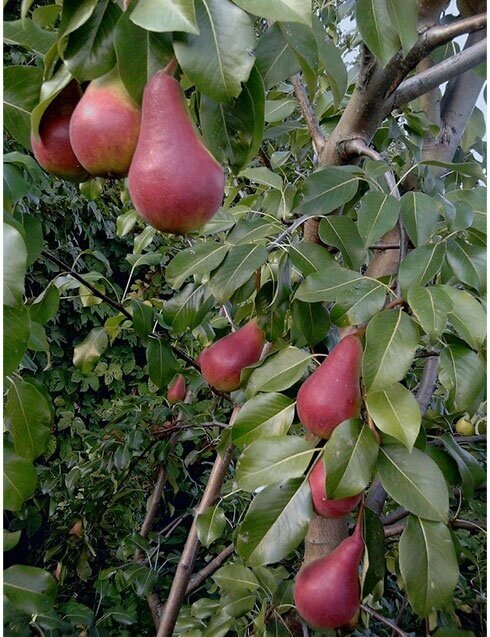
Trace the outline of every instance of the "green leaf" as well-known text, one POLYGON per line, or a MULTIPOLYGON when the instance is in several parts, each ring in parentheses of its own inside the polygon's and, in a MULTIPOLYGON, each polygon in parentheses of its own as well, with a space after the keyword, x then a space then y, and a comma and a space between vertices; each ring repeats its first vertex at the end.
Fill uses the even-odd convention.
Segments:
POLYGON ((209 286, 213 294, 218 301, 222 303, 228 300, 237 289, 243 285, 250 279, 257 269, 261 267, 267 260, 268 256, 267 250, 265 246, 248 243, 238 245, 231 248, 223 262, 213 274, 209 282, 209 286))
POLYGON ((291 346, 287 346, 276 353, 270 356, 258 367, 253 371, 248 381, 247 388, 247 395, 253 395, 260 391, 265 392, 274 392, 281 391, 290 387, 300 379, 306 371, 311 356, 306 352, 291 346))
POLYGON ((118 216, 116 221, 117 231, 117 236, 120 238, 132 231, 136 224, 139 218, 138 212, 134 209, 132 209, 118 216))
POLYGON ((286 434, 294 419, 294 401, 281 394, 272 392, 265 394, 259 394, 244 403, 235 419, 232 430, 232 443, 241 448, 254 441, 269 436, 280 436, 286 434))
POLYGON ((223 510, 215 505, 207 508, 205 512, 197 516, 196 522, 198 539, 205 547, 209 547, 213 542, 221 536, 225 529, 226 525, 226 518, 223 510))
POLYGON ((311 12, 310 14, 310 22, 308 25, 291 22, 281 22, 280 26, 286 40, 291 48, 295 53, 300 63, 302 71, 303 78, 307 85, 310 95, 314 95, 317 86, 318 54, 317 44, 311 26, 311 12))
POLYGON ((356 193, 359 181, 359 176, 346 169, 335 167, 328 167, 311 174, 305 181, 298 193, 298 204, 295 209, 300 215, 323 216, 347 203, 356 193))
POLYGON ((378 428, 385 433, 395 438, 411 451, 419 433, 421 421, 421 414, 419 405, 415 398, 409 390, 398 382, 381 391, 368 393, 365 398, 366 406, 371 417, 378 428))
POLYGON ((425 520, 411 515, 399 542, 400 562, 400 568, 405 584, 410 603, 415 612, 422 617, 429 615, 434 609, 443 608, 450 599, 459 577, 459 568, 450 532, 446 525, 440 522, 425 520))
POLYGON ((229 250, 229 246, 224 244, 213 242, 202 242, 180 252, 172 259, 168 265, 165 273, 167 282, 175 289, 180 288, 184 281, 191 276, 198 275, 208 274, 215 269, 221 264, 229 250))
POLYGON ((340 48, 331 41, 323 25, 317 17, 313 15, 313 30, 318 50, 320 61, 325 70, 333 97, 335 109, 339 109, 347 88, 348 82, 347 70, 342 57, 340 48))
POLYGON ((358 214, 357 226, 365 247, 375 243, 385 234, 395 226, 400 212, 400 202, 394 197, 388 194, 376 191, 369 191, 362 197, 358 214))
POLYGON ((24 240, 20 232, 16 228, 9 224, 4 222, 3 227, 3 304, 10 306, 14 306, 19 305, 22 301, 24 290, 24 279, 26 271, 27 251, 24 240))
POLYGON ((30 322, 27 310, 24 306, 18 307, 3 306, 3 370, 4 376, 8 376, 17 369, 27 349, 30 333, 30 322))
POLYGON ((177 333, 181 333, 188 329, 193 329, 202 323, 207 314, 215 306, 215 300, 206 286, 202 285, 197 286, 189 284, 179 293, 172 296, 164 305, 162 313, 163 318, 167 324, 171 325, 173 331, 177 333))
POLYGON ((264 81, 266 89, 271 88, 287 78, 295 74, 300 68, 299 60, 289 46, 281 29, 279 24, 273 24, 263 33, 258 42, 256 50, 257 63, 257 67, 264 81))
POLYGON ((288 118, 297 108, 297 103, 293 100, 289 98, 285 98, 283 99, 267 100, 265 103, 265 122, 272 123, 281 122, 288 118))
POLYGON ((284 187, 283 181, 281 176, 265 167, 260 167, 258 168, 249 168, 241 172, 239 176, 249 179, 252 182, 274 188, 280 191, 282 191, 284 187))
POLYGON ((378 445, 373 433, 368 426, 362 424, 358 419, 351 419, 341 423, 334 429, 330 438, 324 448, 324 456, 325 472, 328 477, 327 486, 327 492, 329 497, 341 498, 354 496, 362 492, 369 482, 372 476, 378 454, 378 445))
POLYGON ((423 286, 436 276, 440 271, 444 260, 445 248, 443 244, 439 243, 418 247, 410 252, 405 256, 400 265, 399 276, 399 281, 404 294, 405 295, 408 289, 413 285, 423 286))
POLYGON ((239 488, 248 491, 253 492, 260 487, 288 479, 300 477, 306 469, 314 452, 309 443, 297 436, 273 436, 271 437, 262 437, 246 447, 238 460, 236 476, 239 488))
POLYGON ((21 530, 14 532, 9 532, 4 529, 3 532, 3 550, 4 552, 12 550, 17 545, 20 540, 21 534, 21 530))
POLYGON ((281 227, 279 224, 270 222, 263 218, 257 217, 252 219, 240 219, 228 234, 226 239, 227 243, 236 244, 251 243, 255 243, 259 242, 264 244, 268 244, 268 238, 280 231, 281 227))
POLYGON ((457 240, 450 240, 447 242, 446 259, 450 268, 458 279, 477 290, 480 294, 484 294, 486 289, 486 268, 487 264, 486 255, 486 248, 473 245, 459 239, 457 240))
POLYGON ((113 32, 122 12, 116 4, 107 0, 101 0, 96 6, 88 20, 80 27, 69 35, 67 43, 63 53, 63 59, 71 74, 80 81, 94 79, 110 71, 114 66, 116 62, 113 40, 113 32))
POLYGON ((59 307, 60 294, 58 288, 51 283, 35 300, 28 308, 29 310, 29 316, 31 320, 44 325, 57 314, 59 307))
POLYGON ((451 458, 455 461, 462 481, 462 491, 465 498, 471 499, 475 488, 484 482, 486 478, 486 473, 484 469, 479 463, 474 456, 460 446, 454 438, 448 434, 444 434, 439 437, 451 458))
POLYGON ((165 388, 174 376, 178 368, 177 362, 169 345, 161 339, 154 338, 150 338, 147 348, 147 359, 149 376, 152 382, 160 389, 165 388))
POLYGON ((59 38, 66 36, 80 28, 82 26, 89 20, 93 13, 98 2, 98 0, 64 0, 63 5, 60 24, 58 32, 59 38))
POLYGON ((3 470, 4 474, 3 491, 3 507, 9 511, 19 511, 25 501, 33 495, 37 484, 37 476, 35 468, 29 460, 18 455, 10 445, 4 443, 3 454, 3 470))
POLYGON ((449 413, 464 411, 470 408, 485 384, 485 365, 482 359, 473 351, 462 344, 457 343, 445 346, 441 352, 439 364, 439 380, 449 394, 445 405, 449 413))
POLYGON ((220 162, 229 164, 234 173, 238 173, 257 154, 262 140, 264 125, 265 93, 264 84, 260 74, 254 65, 247 81, 243 85, 240 95, 230 104, 222 104, 205 95, 201 96, 200 115, 200 124, 204 139, 207 147, 220 162))
POLYGON ((133 564, 124 572, 124 576, 129 585, 130 583, 135 591, 136 595, 140 597, 149 593, 154 589, 158 579, 157 573, 148 567, 141 564, 133 564))
POLYGON ((141 338, 145 338, 152 333, 154 322, 154 312, 153 307, 142 302, 136 299, 132 299, 131 304, 134 330, 141 338))
POLYGON ((314 346, 326 337, 330 324, 330 320, 328 311, 322 303, 308 303, 295 299, 291 305, 292 316, 294 325, 304 337, 309 346, 314 346))
POLYGON ((319 238, 327 245, 334 246, 340 250, 342 254, 344 263, 347 267, 357 271, 365 261, 366 254, 359 234, 355 223, 347 217, 343 216, 330 216, 322 219, 319 225, 319 238))
POLYGON ((196 22, 196 18, 193 0, 139 0, 134 10, 131 14, 131 22, 148 31, 168 32, 177 31, 199 34, 199 30, 196 22))
POLYGON ((32 461, 43 453, 47 441, 50 435, 51 413, 49 406, 44 396, 30 383, 13 378, 9 386, 5 408, 5 427, 11 433, 16 453, 32 461))
POLYGON ((248 591, 253 591, 260 587, 259 582, 251 569, 239 564, 227 564, 216 571, 212 578, 222 591, 229 593, 236 593, 240 592, 244 589, 248 591))
POLYGON ((44 113, 49 105, 55 98, 73 79, 66 65, 61 65, 53 76, 48 80, 43 82, 40 89, 40 95, 38 91, 38 96, 31 114, 30 123, 32 134, 38 136, 40 122, 44 113))
POLYGON ((402 197, 400 201, 400 211, 402 222, 407 233, 412 242, 416 246, 420 246, 428 243, 437 226, 439 218, 439 208, 435 200, 424 193, 418 192, 407 192, 402 197))
POLYGON ((199 29, 199 35, 188 33, 174 33, 174 49, 178 62, 186 74, 195 84, 198 90, 218 101, 227 102, 241 93, 241 83, 247 81, 255 60, 252 52, 255 47, 255 36, 251 19, 245 12, 228 0, 196 0, 195 4, 197 24, 199 29))
POLYGON ((52 575, 46 571, 42 569, 30 566, 20 565, 15 565, 10 567, 3 572, 4 593, 12 607, 18 611, 29 614, 35 614, 40 613, 52 607, 55 599, 57 587, 56 582, 52 575))
POLYGON ((84 374, 88 374, 93 368, 108 346, 108 336, 106 330, 102 327, 92 329, 82 342, 77 345, 74 349, 73 360, 73 364, 84 374))
POLYGON ((3 72, 3 99, 4 103, 3 114, 5 127, 12 137, 26 149, 30 149, 31 112, 38 102, 42 81, 42 70, 34 66, 6 66, 3 72))
POLYGON ((140 104, 145 86, 154 73, 167 65, 173 54, 171 33, 156 33, 142 28, 134 23, 133 16, 140 8, 142 3, 132 3, 119 19, 114 30, 114 44, 118 67, 119 75, 129 94, 136 104, 140 104))
POLYGON ((32 265, 38 258, 41 254, 44 247, 44 242, 42 224, 39 218, 29 214, 24 214, 21 219, 21 223, 24 229, 24 238, 27 251, 27 266, 32 265))
POLYGON ((415 2, 403 0, 387 0, 388 13, 397 32, 401 43, 404 54, 406 55, 418 39, 418 8, 415 2))
POLYGON ((22 46, 43 57, 55 42, 57 38, 55 33, 46 31, 37 26, 31 19, 21 19, 13 21, 3 21, 3 38, 5 43, 9 44, 22 46))
POLYGON ((311 26, 311 0, 269 0, 267 3, 262 0, 234 0, 244 10, 259 16, 278 22, 296 22, 311 26))
POLYGON ((369 322, 366 332, 366 340, 362 363, 362 370, 363 380, 366 390, 370 392, 383 389, 404 378, 412 363, 419 340, 419 332, 413 320, 401 310, 388 310, 378 314, 369 322))
POLYGON ((363 578, 362 587, 362 597, 363 599, 376 588, 379 582, 383 582, 386 570, 385 559, 385 543, 384 528, 378 516, 367 507, 364 512, 364 538, 368 562, 367 570, 363 578))
POLYGON ((409 289, 407 296, 407 300, 413 312, 425 333, 434 339, 441 335, 443 331, 445 331, 449 313, 453 306, 451 299, 440 286, 421 287, 414 286, 409 289))
POLYGON ((299 243, 292 243, 287 248, 293 264, 305 277, 310 274, 336 265, 335 260, 325 247, 318 244, 311 243, 306 241, 302 241, 299 243))
POLYGON ((384 67, 392 56, 398 51, 400 44, 398 35, 387 8, 387 0, 357 0, 356 5, 356 25, 365 43, 370 50, 380 61, 384 67))
POLYGON ((239 527, 236 543, 236 549, 239 555, 251 566, 258 566, 280 561, 296 548, 304 537, 312 514, 312 508, 310 491, 308 483, 302 478, 297 478, 269 486, 256 495, 250 506, 244 519, 239 527))
POLYGON ((382 484, 387 493, 398 503, 412 513, 425 519, 443 522, 447 521, 449 506, 449 497, 445 479, 437 464, 424 453, 415 448, 410 452, 400 445, 388 445, 380 448, 377 467, 382 484))
POLYGON ((452 307, 447 316, 449 322, 454 328, 459 337, 466 341, 471 347, 477 350, 481 349, 485 341, 487 319, 485 310, 481 304, 467 291, 458 289, 447 285, 440 286, 452 301, 452 307))

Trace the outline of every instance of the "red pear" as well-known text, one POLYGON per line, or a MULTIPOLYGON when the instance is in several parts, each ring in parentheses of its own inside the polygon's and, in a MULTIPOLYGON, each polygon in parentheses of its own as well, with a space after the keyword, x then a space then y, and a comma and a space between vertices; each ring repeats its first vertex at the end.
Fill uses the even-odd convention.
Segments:
POLYGON ((73 152, 69 136, 69 125, 72 114, 81 97, 81 89, 77 82, 72 81, 63 89, 49 105, 43 114, 40 122, 39 133, 37 137, 32 133, 30 140, 35 159, 48 173, 62 178, 69 181, 78 182, 82 181, 89 176, 73 152))
POLYGON ((186 394, 186 386, 184 378, 182 374, 179 374, 174 382, 169 387, 167 394, 167 399, 170 405, 180 402, 184 401, 186 394))
POLYGON ((360 385, 360 369, 362 354, 362 346, 358 337, 350 334, 340 341, 333 349, 327 358, 301 386, 297 395, 297 410, 300 421, 311 433, 322 438, 328 439, 336 426, 345 420, 358 416, 361 402, 360 385))
POLYGON ((252 320, 235 332, 220 339, 207 348, 199 355, 198 362, 203 376, 209 384, 216 389, 227 392, 237 390, 240 385, 240 375, 244 368, 257 362, 260 358, 265 341, 264 334, 257 324, 256 320, 252 320))
POLYGON ((356 620, 359 609, 361 592, 358 569, 364 550, 361 526, 362 512, 360 512, 353 535, 342 541, 328 556, 316 560, 301 569, 296 578, 294 588, 294 598, 297 611, 306 622, 315 628, 321 630, 332 629, 352 625, 356 620))
POLYGON ((206 148, 188 113, 182 89, 178 81, 164 71, 158 71, 146 85, 143 98, 141 132, 129 172, 128 187, 133 202, 140 215, 151 225, 161 231, 182 234, 198 229, 214 215, 222 202, 225 182, 223 169, 206 148))
POLYGON ((350 497, 339 499, 334 499, 328 498, 326 491, 326 480, 324 463, 321 457, 313 468, 308 478, 311 492, 314 509, 318 515, 329 518, 339 518, 354 510, 361 500, 362 494, 350 497))
POLYGON ((70 124, 70 139, 75 154, 91 175, 103 177, 123 177, 127 175, 136 146, 140 129, 141 114, 139 108, 133 103, 120 78, 115 67, 112 71, 90 83, 74 112, 70 124))

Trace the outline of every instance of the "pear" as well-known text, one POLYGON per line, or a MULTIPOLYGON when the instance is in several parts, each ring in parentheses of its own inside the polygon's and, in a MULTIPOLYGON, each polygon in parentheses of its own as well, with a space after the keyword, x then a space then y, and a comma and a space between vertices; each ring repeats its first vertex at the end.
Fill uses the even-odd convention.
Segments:
POLYGON ((184 401, 187 392, 184 378, 182 374, 179 374, 176 379, 169 387, 167 394, 167 400, 171 406, 176 403, 184 401))
POLYGON ((257 324, 256 320, 252 320, 235 332, 220 339, 204 350, 200 355, 197 361, 200 367, 203 376, 210 386, 222 391, 229 392, 238 389, 241 383, 241 373, 244 368, 257 362, 260 358, 265 341, 264 334, 257 324))
POLYGON ((350 334, 340 341, 333 349, 327 358, 301 386, 297 395, 297 411, 300 420, 307 430, 321 438, 328 439, 336 426, 345 420, 358 416, 361 402, 360 385, 360 369, 362 354, 362 346, 358 337, 350 334))
POLYGON ((40 123, 38 137, 31 132, 30 140, 35 159, 48 173, 62 178, 69 181, 78 182, 82 181, 89 176, 75 155, 70 142, 69 131, 70 120, 73 112, 82 95, 80 87, 77 82, 72 81, 61 91, 49 105, 43 114, 40 123))
POLYGON ((151 225, 160 231, 181 234, 196 230, 206 223, 217 211, 222 201, 225 182, 223 169, 205 147, 187 111, 183 92, 178 81, 164 71, 158 71, 149 81, 145 88, 143 97, 141 131, 129 172, 128 187, 134 205, 141 216, 151 225))
POLYGON ((324 463, 321 457, 314 466, 308 478, 311 492, 314 510, 318 515, 329 518, 339 518, 354 510, 361 500, 363 494, 339 499, 328 498, 326 491, 326 480, 324 463))
POLYGON ((356 622, 359 610, 361 593, 358 569, 364 550, 361 526, 362 515, 361 511, 353 534, 341 542, 328 556, 315 560, 302 568, 297 575, 294 586, 294 598, 297 611, 306 622, 316 629, 323 630, 338 628, 344 626, 352 626, 356 622))
POLYGON ((127 175, 136 146, 140 129, 141 115, 139 108, 133 103, 123 84, 116 68, 101 77, 91 81, 73 114, 70 123, 70 138, 73 149, 80 162, 91 175, 102 177, 123 177, 127 175))

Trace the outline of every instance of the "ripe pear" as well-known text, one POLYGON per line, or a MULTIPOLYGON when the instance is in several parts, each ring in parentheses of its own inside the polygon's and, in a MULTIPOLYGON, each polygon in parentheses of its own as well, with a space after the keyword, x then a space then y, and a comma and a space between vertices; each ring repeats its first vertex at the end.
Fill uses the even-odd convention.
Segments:
POLYGON ((338 628, 344 626, 351 626, 356 622, 359 610, 361 593, 358 569, 364 550, 361 526, 362 511, 359 515, 353 535, 344 540, 327 556, 316 560, 301 569, 296 578, 294 586, 294 599, 297 610, 303 619, 314 628, 321 630, 338 628))
POLYGON ((146 85, 143 97, 141 131, 129 172, 128 187, 134 205, 141 216, 151 225, 160 231, 182 234, 198 229, 216 213, 222 201, 225 182, 223 169, 205 147, 188 113, 182 89, 178 81, 164 71, 158 71, 146 85))
POLYGON ((123 84, 116 68, 101 77, 91 81, 76 108, 70 122, 70 138, 73 149, 80 162, 91 175, 102 177, 123 177, 127 175, 136 146, 140 129, 141 115, 139 108, 132 101, 123 84))
POLYGON ((167 393, 167 400, 171 406, 172 405, 178 402, 184 401, 187 392, 184 378, 182 374, 179 374, 176 379, 169 387, 167 393))
POLYGON ((361 402, 360 385, 360 369, 362 354, 362 346, 358 337, 350 334, 340 341, 333 349, 327 358, 301 386, 297 395, 297 411, 300 420, 307 430, 321 438, 328 439, 336 426, 345 420, 358 416, 361 402))
POLYGON ((362 494, 357 495, 340 499, 336 499, 328 498, 326 491, 326 479, 323 458, 320 458, 314 466, 308 478, 311 492, 314 510, 318 515, 329 518, 339 518, 354 510, 358 505, 362 498, 362 494))
POLYGON ((37 137, 31 132, 30 140, 35 159, 48 173, 62 178, 69 181, 78 182, 82 181, 89 176, 75 155, 72 148, 69 135, 69 125, 72 114, 82 95, 80 86, 73 80, 61 91, 49 105, 43 114, 40 122, 39 133, 37 137))
POLYGON ((257 362, 260 358, 265 341, 265 336, 255 320, 252 320, 238 330, 220 339, 207 348, 199 355, 198 362, 202 374, 208 384, 216 389, 227 392, 233 391, 239 388, 241 372, 244 368, 257 362))

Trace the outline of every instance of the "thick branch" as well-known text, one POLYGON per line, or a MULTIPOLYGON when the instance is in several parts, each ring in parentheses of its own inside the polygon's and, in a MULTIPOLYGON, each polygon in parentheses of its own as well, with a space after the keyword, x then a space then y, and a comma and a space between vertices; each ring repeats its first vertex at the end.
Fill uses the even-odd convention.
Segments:
POLYGON ((471 47, 460 52, 438 64, 406 80, 400 85, 395 94, 393 104, 394 108, 398 108, 407 103, 434 89, 444 82, 452 79, 470 70, 482 62, 486 59, 486 39, 471 47))
POLYGON ((432 395, 436 386, 438 374, 439 358, 438 356, 431 356, 426 359, 421 380, 416 397, 418 403, 422 414, 425 414, 429 407, 432 395))
MULTIPOLYGON (((196 511, 176 572, 166 604, 164 613, 158 630, 157 637, 171 637, 181 608, 192 573, 199 545, 197 533, 197 516, 205 512, 207 508, 213 504, 219 495, 223 483, 227 474, 234 450, 234 446, 230 444, 223 457, 217 456, 206 486, 203 496, 196 511)), ((235 408, 231 417, 230 424, 232 424, 239 408, 235 408)))
POLYGON ((317 154, 319 154, 325 142, 325 138, 321 129, 317 118, 314 113, 307 95, 305 86, 301 78, 300 74, 297 74, 291 78, 291 82, 294 89, 304 118, 307 124, 317 154))

